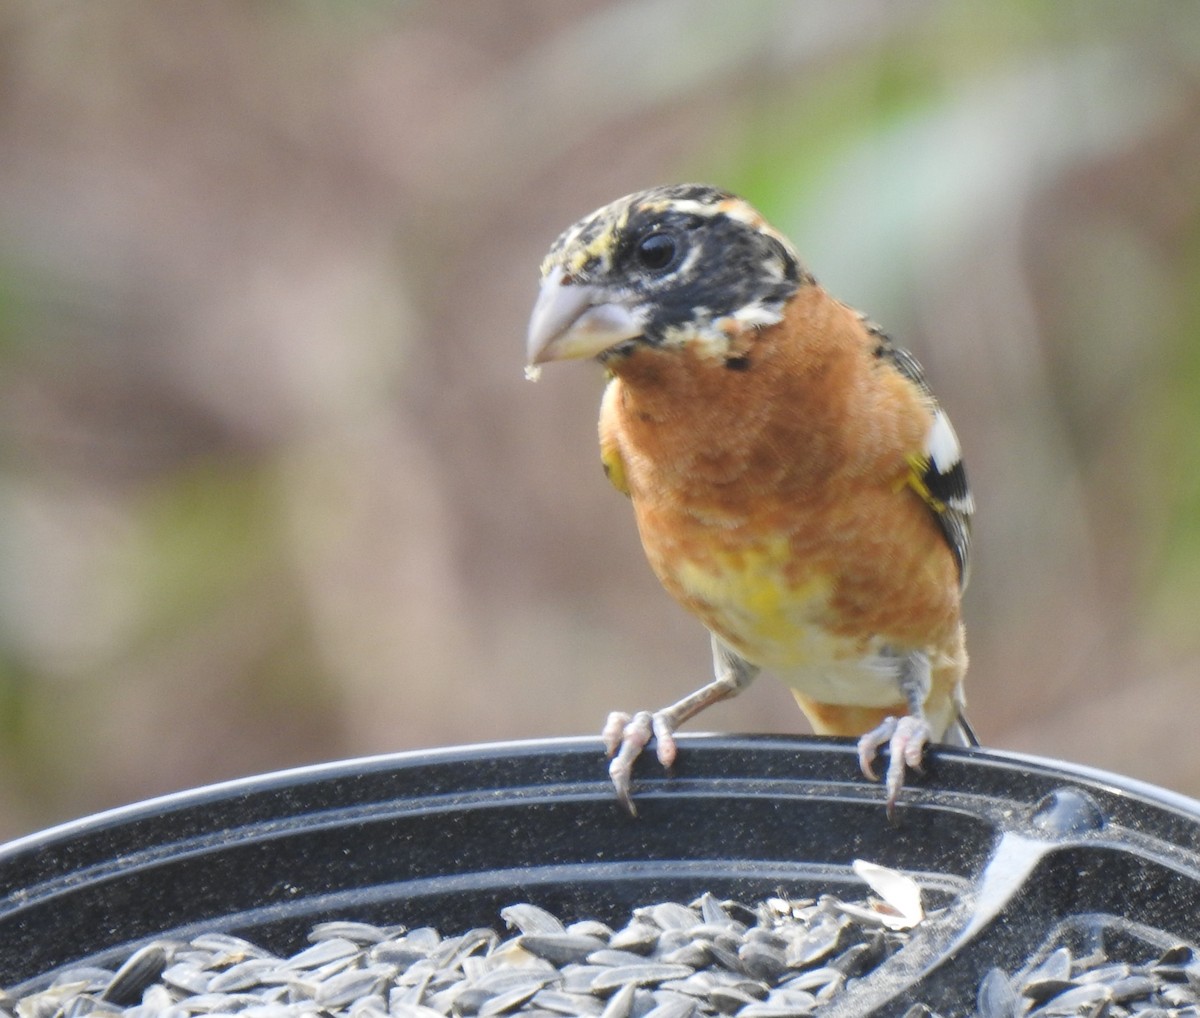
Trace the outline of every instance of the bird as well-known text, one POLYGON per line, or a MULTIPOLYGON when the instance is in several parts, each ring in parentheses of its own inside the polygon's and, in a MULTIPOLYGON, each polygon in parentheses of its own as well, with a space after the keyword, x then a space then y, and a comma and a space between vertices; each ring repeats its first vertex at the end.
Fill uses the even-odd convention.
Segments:
POLYGON ((527 376, 535 379, 547 362, 597 360, 609 377, 599 407, 600 462, 613 486, 629 497, 648 564, 668 593, 705 625, 711 636, 714 678, 662 710, 612 711, 601 732, 618 798, 633 815, 632 766, 653 740, 659 763, 669 771, 677 758, 676 729, 710 705, 740 694, 764 669, 786 683, 816 734, 857 738, 858 763, 865 777, 877 781, 876 762, 886 748, 885 803, 891 819, 909 771, 920 771, 930 743, 979 745, 964 712, 963 682, 968 662, 962 616, 974 507, 958 438, 917 360, 866 316, 831 296, 807 269, 790 241, 740 196, 706 184, 671 184, 631 193, 582 218, 558 237, 543 261, 527 337, 527 376))

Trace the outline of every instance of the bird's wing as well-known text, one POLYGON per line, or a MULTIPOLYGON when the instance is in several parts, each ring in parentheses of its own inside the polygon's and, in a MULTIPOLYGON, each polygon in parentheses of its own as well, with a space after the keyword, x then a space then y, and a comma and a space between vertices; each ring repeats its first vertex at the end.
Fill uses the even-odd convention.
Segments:
POLYGON ((877 341, 875 353, 919 388, 929 402, 932 421, 923 449, 909 457, 908 485, 918 494, 934 514, 958 565, 961 586, 965 589, 969 576, 970 532, 974 503, 963 464, 959 441, 947 414, 938 404, 928 384, 922 367, 911 353, 895 344, 875 324, 865 323, 877 341))

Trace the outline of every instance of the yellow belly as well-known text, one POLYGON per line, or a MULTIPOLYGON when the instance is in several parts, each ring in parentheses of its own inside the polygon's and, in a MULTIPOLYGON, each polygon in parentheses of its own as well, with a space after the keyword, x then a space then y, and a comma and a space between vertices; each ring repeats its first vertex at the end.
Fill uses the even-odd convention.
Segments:
POLYGON ((829 577, 812 575, 798 579, 789 578, 784 565, 791 560, 787 543, 781 540, 750 549, 673 562, 669 576, 660 574, 665 585, 690 610, 745 659, 775 674, 797 692, 823 703, 885 708, 899 700, 897 682, 898 659, 885 653, 882 641, 850 638, 832 632, 822 624, 833 588, 829 577))

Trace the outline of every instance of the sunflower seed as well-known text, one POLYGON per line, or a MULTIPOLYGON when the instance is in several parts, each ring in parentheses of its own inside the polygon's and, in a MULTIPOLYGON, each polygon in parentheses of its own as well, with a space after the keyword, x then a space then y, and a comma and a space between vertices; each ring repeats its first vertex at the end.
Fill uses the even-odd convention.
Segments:
POLYGON ((849 924, 841 918, 828 915, 823 915, 797 939, 790 942, 786 954, 787 965, 791 968, 804 968, 817 964, 837 951, 843 939, 843 932, 849 928, 849 924))
POLYGON ((243 938, 219 932, 200 934, 191 941, 190 947, 210 956, 210 968, 224 967, 252 957, 271 957, 270 953, 243 938))
POLYGON ((508 1013, 531 999, 541 987, 535 986, 527 986, 513 989, 504 993, 498 994, 485 1001, 478 1011, 480 1018, 508 1013))
POLYGON ((105 1012, 105 1004, 97 997, 88 994, 84 994, 73 998, 55 1013, 61 1014, 63 1018, 84 1018, 88 1016, 105 1012))
POLYGON ((567 932, 561 921, 551 913, 535 905, 524 903, 508 905, 500 911, 500 916, 509 926, 517 928, 522 934, 562 934, 567 932))
POLYGON ((634 953, 604 948, 587 956, 586 961, 590 964, 608 968, 640 965, 646 962, 646 958, 634 953))
POLYGON ((269 983, 277 983, 281 975, 279 960, 268 958, 253 958, 238 963, 221 972, 210 977, 206 990, 214 993, 246 990, 269 983))
POLYGON ((574 935, 565 932, 560 934, 522 934, 518 939, 518 944, 530 953, 551 963, 559 966, 582 960, 592 954, 605 949, 605 942, 593 936, 574 935))
POLYGON ((128 1005, 140 1000, 144 990, 159 978, 168 963, 168 949, 162 944, 152 943, 135 952, 118 970, 100 995, 100 999, 118 1005, 128 1005))
POLYGON ((980 986, 977 998, 977 1007, 979 1018, 1017 1018, 1021 1006, 1019 998, 1006 974, 998 968, 994 968, 987 973, 980 986))
POLYGON ((663 930, 676 929, 688 929, 699 924, 700 918, 693 909, 681 904, 673 902, 662 902, 644 910, 652 920, 663 930))
POLYGON ((633 1009, 637 988, 634 983, 627 983, 614 993, 601 1014, 601 1018, 630 1018, 633 1009))
POLYGON ((710 999, 715 1007, 723 1014, 732 1014, 747 1006, 758 1003, 756 999, 747 993, 734 987, 720 987, 713 990, 710 995, 710 999))
POLYGON ((725 906, 710 892, 705 892, 691 907, 699 909, 702 924, 724 925, 730 922, 731 918, 725 906))
POLYGON ((815 999, 813 1006, 766 1003, 754 1003, 737 1012, 738 1018, 805 1018, 815 1014, 815 999))
POLYGON ((628 983, 640 986, 654 985, 667 980, 684 978, 693 971, 687 966, 648 962, 642 962, 638 964, 623 965, 614 967, 601 972, 593 979, 591 987, 594 992, 604 995, 615 990, 628 983))
POLYGON ((1072 954, 1066 947, 1061 947, 1049 954, 1028 977, 1029 982, 1044 980, 1069 980, 1072 969, 1072 954))
POLYGON ((50 984, 52 988, 65 984, 81 984, 99 990, 107 986, 113 978, 114 973, 110 970, 94 966, 80 966, 60 972, 50 984))
POLYGON ((773 983, 787 968, 786 957, 782 949, 766 942, 749 941, 741 947, 738 953, 744 971, 752 977, 773 983))
POLYGON ((302 970, 315 970, 332 963, 343 961, 361 953, 362 949, 359 945, 342 937, 334 937, 317 943, 293 956, 282 963, 282 968, 302 970))
POLYGON ((649 953, 657 946, 661 931, 656 925, 642 920, 635 920, 622 929, 614 932, 609 941, 609 948, 616 950, 629 951, 640 955, 649 953))
POLYGON ((1035 980, 1026 983, 1023 988, 1023 995, 1029 998, 1034 1004, 1041 1004, 1074 987, 1076 983, 1068 979, 1048 978, 1035 980))
POLYGON ((394 1018, 444 1018, 444 1013, 418 1004, 401 1003, 389 1006, 389 1014, 394 1018))
POLYGON ((645 1014, 644 1018, 691 1018, 696 1012, 696 1003, 693 999, 679 995, 672 995, 666 999, 658 1002, 654 1008, 645 1014))
POLYGON ((580 1018, 584 1016, 600 1015, 604 1007, 603 1001, 591 994, 569 993, 556 989, 544 988, 537 991, 532 1002, 542 1009, 553 1013, 580 1018))
POLYGON ((713 956, 710 946, 702 942, 691 942, 675 949, 661 954, 661 961, 667 964, 676 964, 685 965, 693 969, 701 969, 709 964, 713 956))
POLYGON ((361 998, 374 995, 395 975, 395 969, 387 966, 373 966, 364 968, 347 970, 321 983, 314 999, 321 1008, 334 1009, 346 1006, 361 998))
POLYGON ((1033 1013, 1041 1018, 1055 1016, 1071 1016, 1090 1013, 1089 1009, 1094 1005, 1111 1000, 1111 991, 1105 986, 1098 984, 1085 984, 1076 986, 1053 998, 1033 1013))

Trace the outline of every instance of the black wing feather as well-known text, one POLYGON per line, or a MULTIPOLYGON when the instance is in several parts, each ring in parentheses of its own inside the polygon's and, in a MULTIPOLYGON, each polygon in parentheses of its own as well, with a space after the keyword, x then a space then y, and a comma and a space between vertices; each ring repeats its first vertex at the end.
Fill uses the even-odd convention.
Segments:
MULTIPOLYGON (((935 463, 927 449, 921 461, 918 490, 933 513, 957 562, 961 586, 965 589, 969 575, 969 557, 972 517, 974 506, 964 466, 960 456, 956 454, 951 462, 935 463)), ((884 360, 917 386, 930 403, 935 415, 942 415, 942 425, 949 428, 949 422, 929 387, 923 368, 910 352, 897 345, 876 325, 864 319, 864 323, 876 341, 875 356, 884 360)))

